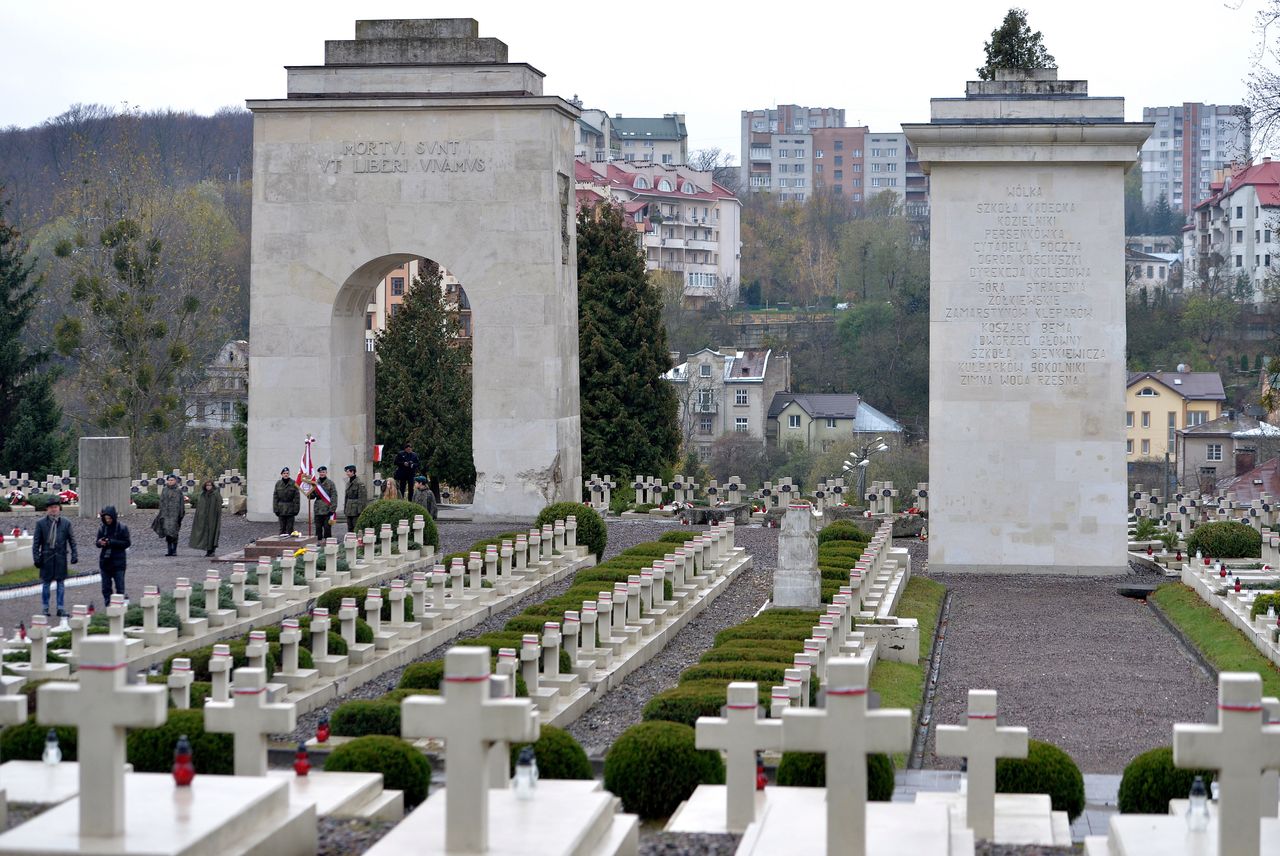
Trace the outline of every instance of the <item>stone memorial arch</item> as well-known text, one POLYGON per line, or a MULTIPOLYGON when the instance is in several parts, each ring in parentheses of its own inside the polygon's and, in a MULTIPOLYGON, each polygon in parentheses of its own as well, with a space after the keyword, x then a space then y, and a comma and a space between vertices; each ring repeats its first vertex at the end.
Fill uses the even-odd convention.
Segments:
MULTIPOLYGON (((315 435, 314 460, 340 477, 342 466, 353 462, 368 476, 374 439, 365 314, 377 284, 390 271, 410 258, 427 257, 448 268, 464 285, 473 309, 473 454, 478 477, 473 512, 477 519, 533 517, 548 502, 580 499, 581 486, 573 136, 578 110, 561 98, 542 95, 542 73, 527 64, 508 62, 505 43, 480 36, 472 19, 357 21, 355 40, 326 42, 324 66, 288 67, 287 98, 247 102, 254 115, 254 168, 250 314, 249 517, 271 520, 271 487, 283 465, 296 470, 306 434, 315 435)), ((390 452, 402 438, 378 437, 390 452)))

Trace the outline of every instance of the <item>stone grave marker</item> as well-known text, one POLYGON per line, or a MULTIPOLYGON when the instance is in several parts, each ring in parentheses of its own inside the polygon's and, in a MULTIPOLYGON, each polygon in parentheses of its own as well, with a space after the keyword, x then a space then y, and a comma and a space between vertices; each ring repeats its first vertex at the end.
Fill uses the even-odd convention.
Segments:
POLYGON ((1028 746, 1028 730, 1024 727, 998 727, 997 722, 997 691, 971 689, 968 694, 967 725, 939 725, 936 729, 936 755, 967 758, 967 785, 966 808, 968 825, 978 839, 994 840, 995 830, 995 767, 997 758, 1026 758, 1028 746))

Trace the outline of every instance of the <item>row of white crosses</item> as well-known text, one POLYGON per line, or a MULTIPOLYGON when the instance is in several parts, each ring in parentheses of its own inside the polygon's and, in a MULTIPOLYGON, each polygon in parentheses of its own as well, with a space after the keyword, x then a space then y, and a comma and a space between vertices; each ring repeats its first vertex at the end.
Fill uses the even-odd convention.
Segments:
POLYGON ((68 489, 75 490, 79 480, 68 470, 64 470, 59 474, 47 474, 43 480, 24 472, 9 471, 6 488, 0 494, 7 494, 11 491, 16 489, 27 495, 34 493, 56 493, 68 489))
POLYGON ((599 592, 596 600, 584 600, 579 610, 566 610, 562 622, 545 621, 542 634, 524 634, 520 650, 499 649, 498 666, 500 674, 514 673, 517 661, 530 698, 549 717, 577 691, 581 681, 590 681, 598 669, 605 670, 635 650, 663 626, 685 611, 691 598, 708 588, 723 574, 735 549, 733 542, 734 525, 726 521, 680 546, 673 545, 673 552, 608 590, 599 592), (567 653, 571 671, 567 675, 560 672, 560 651, 567 653), (673 600, 665 600, 665 581, 672 582, 673 600))
POLYGON ((673 492, 673 501, 688 503, 697 501, 700 489, 712 505, 724 503, 737 505, 745 500, 747 492, 742 479, 738 476, 731 476, 724 485, 713 479, 705 488, 681 474, 677 474, 670 484, 665 484, 658 478, 651 476, 637 476, 633 479, 632 487, 635 491, 636 504, 663 505, 665 489, 670 488, 673 492))
POLYGON ((792 494, 799 492, 790 477, 782 477, 776 485, 770 481, 765 481, 754 496, 765 506, 766 511, 787 506, 790 502, 792 494))
MULTIPOLYGON (((760 751, 796 751, 820 753, 826 755, 827 853, 864 854, 866 849, 866 757, 873 753, 906 752, 911 746, 909 710, 868 710, 866 700, 871 664, 867 658, 835 658, 828 663, 825 708, 787 709, 781 719, 761 719, 756 682, 736 682, 729 685, 724 717, 700 717, 696 723, 696 746, 701 749, 717 749, 726 752, 726 829, 742 833, 755 819, 755 756, 760 751)), ((971 690, 966 726, 938 725, 937 754, 967 758, 968 786, 966 799, 967 821, 976 838, 991 840, 994 836, 995 776, 996 759, 1003 757, 1021 758, 1027 755, 1027 729, 997 726, 997 696, 993 690, 971 690)))
POLYGON ((847 488, 842 477, 824 479, 820 481, 814 492, 815 504, 815 510, 822 513, 828 505, 835 507, 846 501, 845 495, 847 488))
POLYGON ((867 501, 870 512, 874 516, 891 516, 894 512, 894 499, 899 496, 899 491, 894 488, 892 481, 873 481, 868 489, 868 494, 863 498, 867 501))

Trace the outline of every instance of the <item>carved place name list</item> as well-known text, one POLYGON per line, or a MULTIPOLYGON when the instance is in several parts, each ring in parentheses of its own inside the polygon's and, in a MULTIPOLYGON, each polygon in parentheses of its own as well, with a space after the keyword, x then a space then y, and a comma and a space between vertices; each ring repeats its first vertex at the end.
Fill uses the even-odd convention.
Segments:
POLYGON ((1092 273, 1081 246, 1068 227, 1078 209, 1077 202, 1050 200, 1038 185, 1008 185, 1002 199, 978 202, 968 214, 980 226, 980 237, 972 241, 963 299, 942 308, 942 321, 959 323, 975 330, 956 366, 961 386, 982 387, 1066 387, 1084 384, 1088 365, 1109 358, 1101 334, 1093 323, 1094 309, 1089 289, 1092 273))
POLYGON ((321 156, 320 171, 325 174, 399 174, 418 173, 425 174, 474 173, 486 171, 486 159, 472 152, 468 143, 456 140, 354 140, 341 142, 333 152, 321 156))

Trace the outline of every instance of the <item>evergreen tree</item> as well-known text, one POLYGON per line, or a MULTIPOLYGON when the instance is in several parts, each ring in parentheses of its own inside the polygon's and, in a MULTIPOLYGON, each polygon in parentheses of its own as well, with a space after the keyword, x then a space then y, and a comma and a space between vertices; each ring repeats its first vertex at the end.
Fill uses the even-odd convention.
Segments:
POLYGON ((661 376, 670 366, 662 315, 661 295, 649 282, 635 231, 625 224, 620 207, 607 203, 579 210, 577 227, 582 445, 582 471, 626 477, 636 474, 655 473, 676 461, 680 442, 676 393, 661 376))
POLYGON ((429 260, 420 265, 420 272, 396 314, 391 316, 385 329, 376 336, 375 424, 377 438, 389 448, 399 449, 405 442, 412 443, 422 462, 433 478, 433 489, 438 490, 439 480, 464 491, 475 487, 476 475, 472 454, 472 390, 470 347, 457 339, 458 323, 456 307, 447 304, 441 288, 440 267, 429 260))
POLYGON ((4 218, 7 201, 0 197, 0 468, 43 476, 61 470, 68 462, 68 441, 61 427, 62 412, 53 395, 54 371, 39 371, 51 356, 46 348, 31 349, 24 345, 23 332, 36 307, 38 281, 32 278, 33 264, 26 258, 27 246, 17 229, 4 218))
POLYGON ((1042 32, 1030 30, 1025 9, 1011 8, 1006 15, 1000 27, 992 31, 991 41, 984 44, 987 59, 984 65, 976 70, 981 80, 994 80, 996 70, 1003 69, 1031 70, 1041 68, 1056 68, 1055 58, 1047 52, 1043 44, 1042 32))
POLYGON ((1174 235, 1180 233, 1182 224, 1180 214, 1172 209, 1166 195, 1162 193, 1151 210, 1149 217, 1150 225, 1153 234, 1160 235, 1174 235))

